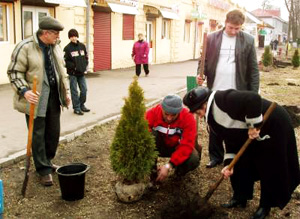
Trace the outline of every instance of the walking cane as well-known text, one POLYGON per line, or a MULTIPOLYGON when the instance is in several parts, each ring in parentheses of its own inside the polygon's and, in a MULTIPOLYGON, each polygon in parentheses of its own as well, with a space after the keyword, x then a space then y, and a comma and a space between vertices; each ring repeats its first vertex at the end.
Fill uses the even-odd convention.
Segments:
MULTIPOLYGON (((28 128, 28 138, 27 145, 26 160, 25 173, 25 177, 23 183, 22 190, 21 192, 23 197, 25 197, 26 190, 29 178, 29 172, 31 160, 32 148, 32 139, 34 122, 34 118, 35 104, 32 104, 31 102, 30 107, 29 121, 28 128)), ((33 86, 32 90, 36 95, 37 78, 38 77, 34 76, 33 81, 33 86)))

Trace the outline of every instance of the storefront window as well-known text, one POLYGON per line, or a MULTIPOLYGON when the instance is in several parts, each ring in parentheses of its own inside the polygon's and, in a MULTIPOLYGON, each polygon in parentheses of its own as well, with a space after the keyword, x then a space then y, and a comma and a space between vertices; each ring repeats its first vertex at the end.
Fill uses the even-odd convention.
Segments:
POLYGON ((8 31, 7 26, 8 28, 7 19, 7 9, 6 5, 2 4, 0 4, 0 42, 3 41, 8 41, 8 31))
POLYGON ((162 39, 170 39, 170 20, 167 19, 163 19, 162 24, 162 39))
POLYGON ((29 11, 24 11, 24 37, 25 39, 33 35, 33 13, 29 11))
POLYGON ((184 41, 188 43, 190 42, 190 35, 191 21, 186 20, 185 22, 184 31, 184 41))
POLYGON ((49 10, 46 8, 37 7, 23 6, 22 10, 23 12, 23 38, 25 39, 33 35, 33 33, 37 31, 38 29, 38 25, 41 18, 48 15, 49 17, 49 10))
POLYGON ((197 33, 198 42, 201 43, 202 42, 203 28, 203 24, 201 23, 202 24, 198 24, 198 35, 197 33))

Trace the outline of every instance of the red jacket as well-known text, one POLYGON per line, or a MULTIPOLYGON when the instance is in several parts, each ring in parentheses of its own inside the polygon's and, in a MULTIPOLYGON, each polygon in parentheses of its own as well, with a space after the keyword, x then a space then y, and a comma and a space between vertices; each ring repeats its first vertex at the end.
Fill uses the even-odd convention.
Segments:
POLYGON ((165 141, 166 147, 177 147, 175 151, 171 157, 170 162, 176 166, 182 164, 185 160, 189 158, 195 146, 196 130, 196 122, 193 115, 185 108, 181 111, 177 119, 173 123, 169 124, 163 120, 162 108, 160 104, 150 109, 146 113, 146 118, 148 122, 150 132, 154 128, 161 126, 169 130, 177 128, 182 131, 181 139, 179 135, 171 135, 165 134, 165 141))
POLYGON ((132 57, 134 57, 134 60, 135 64, 148 64, 148 59, 149 47, 147 42, 145 41, 139 42, 141 41, 137 41, 136 43, 135 41, 132 52, 132 57))

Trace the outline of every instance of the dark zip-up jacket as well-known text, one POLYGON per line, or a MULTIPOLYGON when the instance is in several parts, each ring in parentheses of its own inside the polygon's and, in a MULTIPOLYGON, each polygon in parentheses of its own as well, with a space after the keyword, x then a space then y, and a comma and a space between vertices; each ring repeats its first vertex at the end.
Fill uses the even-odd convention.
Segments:
POLYGON ((85 45, 77 41, 77 43, 70 42, 64 49, 65 55, 64 53, 64 58, 66 63, 67 73, 70 75, 83 75, 86 70, 88 63, 88 56, 85 45))
MULTIPOLYGON (((247 90, 251 91, 258 92, 259 88, 259 73, 255 48, 254 39, 252 36, 244 32, 241 31, 237 34, 235 51, 236 73, 236 82, 237 90, 247 90)), ((213 85, 215 79, 217 63, 218 63, 222 41, 223 31, 225 30, 221 30, 215 32, 208 35, 207 40, 207 45, 204 74, 206 75, 207 79, 207 86, 211 89, 213 85)), ((199 60, 198 73, 200 72, 200 64, 201 60, 199 60)))

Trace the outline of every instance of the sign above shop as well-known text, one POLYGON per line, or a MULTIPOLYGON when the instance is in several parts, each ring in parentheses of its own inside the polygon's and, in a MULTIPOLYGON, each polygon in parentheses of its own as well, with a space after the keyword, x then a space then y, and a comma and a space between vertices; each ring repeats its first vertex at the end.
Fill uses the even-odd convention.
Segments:
POLYGON ((199 19, 202 20, 207 18, 207 15, 204 13, 202 11, 200 6, 198 6, 197 9, 192 9, 191 12, 191 18, 195 19, 199 19))
POLYGON ((57 4, 64 5, 72 6, 87 7, 86 2, 85 0, 43 0, 47 3, 57 4))
POLYGON ((138 7, 138 0, 120 0, 120 2, 128 3, 134 6, 134 7, 138 7))

